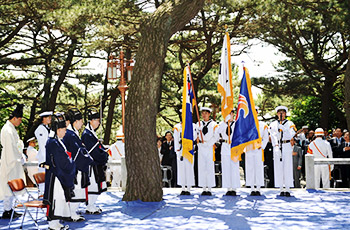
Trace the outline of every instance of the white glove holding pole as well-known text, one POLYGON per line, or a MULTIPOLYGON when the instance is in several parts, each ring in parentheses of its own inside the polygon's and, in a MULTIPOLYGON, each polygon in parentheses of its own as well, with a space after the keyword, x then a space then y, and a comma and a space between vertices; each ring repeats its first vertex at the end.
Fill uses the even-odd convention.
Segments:
POLYGON ((274 158, 277 160, 281 159, 282 154, 280 149, 279 146, 275 146, 273 149, 274 154, 274 158))

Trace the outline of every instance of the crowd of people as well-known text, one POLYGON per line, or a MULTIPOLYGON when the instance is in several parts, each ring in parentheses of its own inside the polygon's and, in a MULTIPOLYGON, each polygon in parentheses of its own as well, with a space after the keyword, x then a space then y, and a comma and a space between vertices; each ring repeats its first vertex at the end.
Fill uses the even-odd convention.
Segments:
MULTIPOLYGON (((83 126, 83 117, 81 112, 76 108, 72 108, 66 113, 54 113, 51 111, 46 111, 40 114, 40 124, 35 131, 35 137, 28 139, 27 157, 31 160, 37 160, 39 163, 37 167, 32 166, 27 169, 29 178, 34 181, 33 175, 38 172, 45 172, 45 183, 37 189, 43 194, 43 201, 47 208, 47 219, 49 223, 49 229, 62 229, 67 227, 60 223, 60 220, 77 222, 85 220, 84 216, 77 212, 79 206, 84 204, 85 208, 85 214, 98 215, 102 213, 101 209, 94 204, 101 193, 107 190, 106 181, 106 172, 108 157, 107 149, 101 143, 95 132, 98 128, 100 124, 100 113, 95 109, 88 109, 88 121, 82 134, 79 133, 83 126), (35 150, 35 140, 38 140, 39 150, 35 150)), ((8 181, 19 178, 25 181, 25 177, 23 165, 26 160, 23 154, 23 142, 21 141, 15 128, 21 124, 23 113, 23 105, 18 105, 16 109, 12 112, 8 120, 1 130, 1 143, 2 147, 0 173, 0 198, 3 202, 4 206, 3 219, 18 218, 21 214, 13 211, 14 198, 7 184, 8 181)))
MULTIPOLYGON (((164 186, 175 187, 182 187, 182 195, 190 194, 190 187, 203 187, 203 195, 211 195, 211 187, 218 187, 227 188, 227 195, 237 195, 237 189, 243 186, 251 188, 251 195, 261 195, 260 187, 277 187, 281 189, 280 196, 291 196, 290 187, 298 188, 305 187, 305 156, 308 152, 316 158, 346 158, 350 157, 349 131, 338 128, 329 131, 318 128, 314 131, 305 126, 297 130, 293 122, 287 119, 288 108, 280 105, 276 110, 277 119, 268 125, 259 120, 259 129, 262 140, 260 148, 252 149, 247 147, 238 160, 231 157, 230 142, 235 125, 234 118, 236 110, 231 111, 230 119, 218 124, 210 118, 212 110, 202 106, 201 111, 202 120, 194 125, 194 163, 189 165, 185 170, 183 165, 190 163, 181 157, 181 137, 182 127, 181 123, 175 125, 173 132, 167 131, 163 137, 158 137, 157 143, 161 165, 172 170, 171 184, 164 183, 164 186), (240 168, 242 168, 245 176, 245 183, 241 185, 240 176, 240 168)), ((349 188, 350 166, 315 165, 315 183, 316 188, 340 187, 349 188), (342 181, 334 185, 334 181, 342 181)))

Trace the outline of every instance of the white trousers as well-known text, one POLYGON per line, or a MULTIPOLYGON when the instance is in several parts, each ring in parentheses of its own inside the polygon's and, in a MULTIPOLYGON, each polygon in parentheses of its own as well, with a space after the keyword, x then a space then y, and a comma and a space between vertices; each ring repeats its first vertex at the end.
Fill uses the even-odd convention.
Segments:
POLYGON ((11 195, 12 196, 5 196, 3 201, 4 211, 10 211, 13 207, 14 206, 14 202, 15 198, 11 195))
MULTIPOLYGON (((278 188, 286 187, 291 188, 289 187, 294 187, 293 178, 293 168, 292 151, 292 147, 290 143, 284 143, 286 144, 282 144, 282 161, 280 161, 280 156, 275 154, 275 151, 274 154, 274 169, 275 187, 280 187, 278 188)), ((275 147, 273 148, 277 148, 279 147, 275 147)))
POLYGON ((207 188, 215 187, 216 183, 215 182, 215 173, 213 157, 213 146, 209 146, 204 143, 199 143, 198 146, 198 185, 201 187, 209 187, 207 188))
POLYGON ((253 150, 246 152, 245 157, 245 167, 246 185, 249 186, 260 186, 258 187, 264 186, 264 167, 262 159, 262 150, 260 149, 261 150, 255 149, 257 150, 253 150))
MULTIPOLYGON (((190 187, 195 185, 194 172, 194 164, 191 164, 184 156, 182 161, 181 162, 180 157, 177 157, 177 183, 178 185, 190 187)), ((182 151, 181 151, 177 153, 177 156, 181 156, 182 155, 182 151)))
POLYGON ((327 165, 316 165, 314 166, 315 176, 315 187, 316 189, 320 188, 320 183, 322 179, 322 181, 323 188, 330 188, 329 171, 329 166, 327 165))
POLYGON ((222 176, 222 187, 225 188, 231 188, 236 189, 241 187, 240 182, 240 178, 239 161, 235 162, 231 159, 231 151, 230 144, 226 143, 222 143, 221 152, 221 156, 222 176))
POLYGON ((63 188, 60 182, 56 177, 55 179, 54 186, 53 203, 54 215, 56 216, 65 217, 69 217, 70 215, 70 210, 69 203, 66 202, 63 188))

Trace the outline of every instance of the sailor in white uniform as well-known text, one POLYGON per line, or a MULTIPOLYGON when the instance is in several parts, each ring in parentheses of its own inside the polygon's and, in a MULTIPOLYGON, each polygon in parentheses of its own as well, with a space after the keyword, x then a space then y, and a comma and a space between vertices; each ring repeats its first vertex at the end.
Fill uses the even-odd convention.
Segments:
MULTIPOLYGON (((33 161, 37 161, 37 156, 38 152, 35 148, 36 144, 36 140, 35 137, 33 137, 27 140, 28 145, 27 152, 27 157, 28 155, 27 161, 31 162, 33 161)), ((28 175, 30 179, 34 184, 35 182, 33 175, 37 173, 38 173, 38 167, 36 166, 27 166, 27 169, 28 175)))
MULTIPOLYGON (((265 185, 264 184, 264 163, 263 165, 264 152, 263 152, 269 140, 268 127, 263 121, 259 121, 259 129, 260 135, 262 139, 261 147, 258 149, 247 151, 245 154, 245 168, 246 182, 246 186, 250 186, 251 188, 251 196, 259 196, 261 195, 260 191, 260 187, 265 185)), ((259 108, 256 106, 257 115, 258 113, 259 108)))
POLYGON ((286 115, 288 111, 287 107, 283 106, 279 106, 275 109, 277 113, 278 120, 272 122, 269 128, 272 143, 273 147, 274 157, 274 169, 275 187, 280 187, 280 195, 290 197, 290 188, 294 186, 293 179, 293 164, 292 155, 293 149, 290 140, 294 137, 296 132, 296 128, 293 122, 286 119, 286 115))
POLYGON ((221 147, 221 157, 222 179, 222 187, 227 189, 226 196, 236 196, 236 190, 241 187, 240 180, 239 159, 231 159, 231 145, 233 133, 235 125, 234 116, 235 112, 236 111, 232 110, 229 117, 227 121, 222 121, 219 125, 219 127, 215 130, 217 139, 221 137, 223 141, 221 147), (229 122, 229 128, 227 127, 229 122))
POLYGON ((201 115, 203 120, 196 124, 196 130, 195 135, 196 133, 195 139, 197 139, 198 147, 198 185, 204 189, 201 195, 212 195, 211 190, 212 187, 215 187, 216 184, 215 179, 215 170, 214 166, 215 156, 215 147, 214 147, 216 140, 215 134, 215 130, 217 126, 217 123, 211 119, 210 120, 210 115, 212 111, 211 109, 206 107, 201 107, 201 115))
POLYGON ((187 158, 182 155, 182 127, 181 123, 179 123, 175 125, 173 130, 174 134, 174 149, 176 154, 177 162, 177 184, 181 186, 182 188, 180 195, 191 195, 190 193, 191 187, 195 185, 194 172, 194 155, 193 158, 193 163, 190 162, 187 158))
MULTIPOLYGON (((46 111, 39 114, 40 120, 41 118, 41 123, 37 128, 34 133, 36 138, 38 142, 39 152, 38 150, 37 158, 39 169, 38 167, 38 172, 45 172, 45 169, 40 166, 44 163, 45 163, 46 159, 46 149, 45 147, 50 134, 50 130, 49 126, 51 122, 51 115, 54 113, 51 111, 46 111)), ((39 186, 39 191, 42 195, 44 192, 44 187, 46 186, 42 182, 39 186)))

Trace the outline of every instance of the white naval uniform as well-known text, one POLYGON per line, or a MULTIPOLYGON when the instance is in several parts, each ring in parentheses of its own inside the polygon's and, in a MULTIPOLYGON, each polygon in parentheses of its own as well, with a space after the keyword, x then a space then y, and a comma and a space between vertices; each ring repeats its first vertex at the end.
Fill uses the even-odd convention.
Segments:
MULTIPOLYGON (((221 122, 215 132, 218 139, 220 135, 225 142, 222 143, 221 148, 221 157, 222 179, 222 187, 224 188, 228 188, 229 190, 234 189, 241 188, 240 179, 239 161, 238 158, 236 162, 231 159, 231 145, 228 140, 229 140, 227 132, 227 126, 228 128, 227 122, 221 122)), ((233 131, 234 131, 235 124, 234 122, 229 124, 231 124, 230 140, 232 140, 233 131)))
POLYGON ((194 156, 193 159, 193 164, 191 164, 187 158, 183 157, 182 161, 180 160, 182 155, 182 140, 181 135, 182 131, 182 127, 181 123, 179 123, 175 125, 174 130, 174 146, 177 158, 177 183, 178 185, 190 187, 195 185, 194 172, 194 156))
MULTIPOLYGON (((28 159, 26 159, 30 162, 35 161, 37 160, 37 156, 38 152, 34 147, 30 146, 28 146, 27 151, 28 159)), ((38 173, 38 167, 36 166, 27 166, 28 175, 32 182, 35 184, 35 181, 33 175, 37 173, 38 173)))
MULTIPOLYGON (((111 185, 113 187, 119 187, 123 186, 121 184, 122 177, 121 172, 121 166, 119 165, 112 165, 114 166, 109 166, 109 169, 107 169, 106 177, 106 181, 110 181, 110 177, 112 174, 113 178, 111 185)), ((110 156, 108 161, 121 161, 121 157, 125 157, 125 144, 120 140, 118 140, 118 141, 111 145, 109 149, 111 153, 111 156, 110 156)))
POLYGON ((262 139, 261 148, 259 149, 251 150, 246 152, 245 155, 245 170, 246 182, 246 186, 252 186, 250 187, 257 186, 258 189, 259 188, 264 185, 264 166, 262 156, 263 158, 263 151, 265 148, 269 140, 268 127, 263 121, 259 121, 259 129, 260 135, 262 139))
MULTIPOLYGON (((38 142, 39 152, 38 150, 37 159, 39 164, 42 163, 44 163, 46 160, 46 148, 45 148, 47 141, 49 137, 50 130, 46 125, 42 124, 40 124, 37 128, 34 133, 36 138, 38 142)), ((41 172, 45 172, 45 169, 40 167, 39 167, 38 171, 41 172)))
POLYGON ((25 177, 24 170, 22 165, 24 161, 21 150, 23 142, 19 138, 17 131, 14 125, 8 120, 5 124, 1 130, 1 139, 2 151, 1 155, 0 178, 0 200, 4 200, 4 211, 8 211, 12 209, 14 199, 7 183, 10 180, 21 178, 25 181, 25 177))
POLYGON ((217 126, 217 122, 210 120, 206 122, 201 120, 200 128, 198 122, 196 125, 195 139, 199 138, 200 142, 198 145, 198 183, 199 187, 208 188, 215 187, 216 183, 215 178, 214 157, 215 153, 214 145, 216 141, 215 133, 215 129, 217 126), (208 132, 205 134, 203 133, 203 129, 205 126, 208 128, 208 132), (199 130, 199 129, 202 129, 203 141, 199 130))
MULTIPOLYGON (((318 137, 308 145, 308 153, 313 154, 315 159, 332 158, 333 158, 332 150, 330 145, 328 141, 322 139, 322 137, 318 137)), ((320 188, 320 180, 322 180, 323 188, 330 188, 330 170, 333 170, 334 165, 328 166, 330 165, 316 165, 314 166, 315 176, 315 187, 316 189, 320 188)))
POLYGON ((286 187, 288 190, 290 187, 294 187, 293 178, 293 164, 292 155, 293 149, 291 145, 290 141, 294 136, 296 132, 295 126, 293 122, 285 119, 282 123, 283 128, 282 132, 279 132, 279 121, 277 120, 270 124, 269 130, 270 130, 271 139, 273 147, 274 157, 274 169, 275 187, 281 188, 286 187), (283 133, 282 142, 280 144, 281 134, 283 133), (280 148, 282 144, 282 154, 280 148), (280 160, 282 157, 282 161, 280 160))

